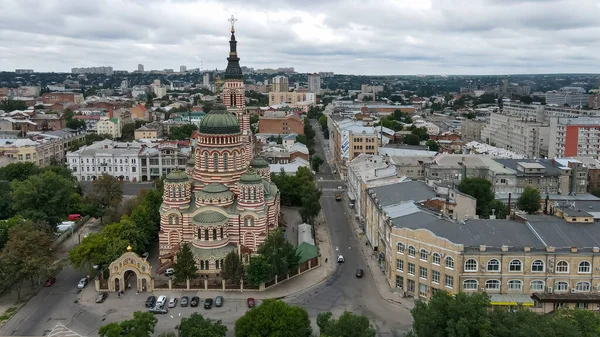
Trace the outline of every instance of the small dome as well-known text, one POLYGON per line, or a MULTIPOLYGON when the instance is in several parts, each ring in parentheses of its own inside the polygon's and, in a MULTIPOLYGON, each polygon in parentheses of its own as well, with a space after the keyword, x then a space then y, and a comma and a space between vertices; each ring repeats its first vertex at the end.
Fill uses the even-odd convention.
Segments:
POLYGON ((199 130, 200 133, 209 134, 232 134, 241 133, 240 129, 239 122, 236 116, 226 110, 226 108, 222 103, 217 103, 209 113, 204 117, 200 123, 199 130))
POLYGON ((229 188, 223 184, 219 183, 212 183, 202 188, 203 193, 204 192, 209 193, 220 193, 224 192, 229 191, 229 188))
POLYGON ((245 184, 253 184, 262 183, 263 178, 259 175, 251 168, 245 173, 245 174, 241 176, 240 181, 240 183, 245 184))
POLYGON ((227 221, 227 216, 215 211, 205 211, 194 216, 193 218, 193 222, 199 224, 215 224, 222 223, 227 221))
POLYGON ((183 171, 175 170, 177 171, 173 171, 167 175, 166 180, 168 182, 181 182, 189 180, 188 176, 183 171))
POLYGON ((226 200, 233 197, 233 192, 226 186, 220 183, 212 183, 200 189, 202 190, 196 194, 200 199, 217 200, 221 199, 222 200, 226 200))
POLYGON ((265 168, 269 166, 268 162, 262 157, 260 156, 256 156, 258 157, 253 158, 250 164, 251 167, 258 168, 265 168))

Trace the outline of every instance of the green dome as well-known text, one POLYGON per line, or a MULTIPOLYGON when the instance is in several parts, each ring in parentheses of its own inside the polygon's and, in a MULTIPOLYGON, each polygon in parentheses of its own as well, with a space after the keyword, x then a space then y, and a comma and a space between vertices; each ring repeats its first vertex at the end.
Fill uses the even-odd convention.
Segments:
POLYGON ((166 180, 168 182, 179 182, 186 181, 189 179, 185 172, 176 170, 178 171, 173 171, 167 175, 166 180))
POLYGON ((240 183, 245 184, 253 184, 262 183, 263 178, 259 175, 251 168, 245 173, 245 174, 241 176, 240 181, 240 183))
POLYGON ((269 165, 267 161, 262 157, 260 156, 256 156, 258 157, 253 158, 250 164, 251 167, 258 168, 267 168, 269 165))
POLYGON ((197 196, 204 200, 208 199, 208 200, 212 199, 217 200, 221 199, 225 199, 233 197, 233 192, 226 186, 222 184, 218 183, 211 183, 203 188, 198 192, 197 196))
POLYGON ((217 103, 209 113, 204 117, 200 123, 199 130, 200 133, 209 134, 232 134, 241 133, 240 129, 239 122, 236 116, 226 110, 226 108, 222 103, 217 103))
POLYGON ((216 224, 226 222, 228 218, 224 215, 218 212, 214 211, 205 211, 194 216, 193 218, 193 222, 199 224, 216 224))

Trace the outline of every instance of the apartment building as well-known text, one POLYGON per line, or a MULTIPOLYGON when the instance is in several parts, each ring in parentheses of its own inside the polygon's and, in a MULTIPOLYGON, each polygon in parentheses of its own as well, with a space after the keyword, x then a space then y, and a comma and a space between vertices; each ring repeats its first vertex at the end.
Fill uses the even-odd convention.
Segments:
POLYGON ((473 119, 467 119, 462 121, 460 129, 463 139, 468 140, 474 140, 478 141, 481 140, 481 134, 482 130, 487 123, 484 121, 473 119))
POLYGON ((134 134, 135 140, 146 139, 161 139, 163 132, 162 125, 157 122, 145 124, 139 128, 135 130, 134 134))
POLYGON ((147 143, 139 153, 139 160, 141 164, 141 181, 151 181, 164 177, 171 172, 176 170, 185 168, 191 154, 191 148, 189 142, 185 141, 162 141, 157 143, 147 143))
POLYGON ((139 155, 143 148, 143 144, 136 142, 118 142, 110 140, 102 140, 91 145, 82 147, 76 151, 67 153, 67 164, 78 181, 93 181, 103 174, 109 174, 123 181, 129 181, 134 182, 141 181, 141 164, 139 155))
POLYGON ((535 117, 526 117, 514 116, 498 113, 492 113, 490 116, 489 124, 484 127, 481 132, 481 139, 489 144, 521 154, 528 158, 539 158, 540 156, 548 154, 548 146, 550 134, 550 127, 546 124, 537 122, 535 117))
POLYGON ((565 118, 555 117, 550 119, 550 134, 554 135, 549 145, 548 157, 590 157, 598 159, 600 155, 600 117, 569 117, 565 118))
POLYGON ((259 133, 278 134, 293 134, 304 135, 304 123, 302 119, 296 115, 292 114, 281 116, 269 115, 268 117, 265 113, 265 116, 259 117, 259 133))
POLYGON ((289 85, 288 78, 284 76, 275 76, 271 81, 271 88, 270 92, 280 93, 283 92, 289 92, 289 85))
POLYGON ((110 135, 114 139, 122 137, 122 127, 121 120, 117 118, 101 117, 95 124, 97 134, 103 134, 110 135))
POLYGON ((314 93, 318 95, 321 93, 321 78, 319 74, 318 73, 314 73, 312 74, 308 74, 308 91, 314 93))
POLYGON ((590 95, 584 92, 580 92, 564 90, 557 91, 550 91, 546 92, 545 96, 546 100, 546 104, 562 106, 567 105, 572 107, 576 106, 579 107, 583 107, 587 105, 589 100, 590 95))
POLYGON ((74 141, 84 138, 85 134, 69 129, 59 130, 40 133, 34 132, 28 134, 29 138, 7 139, 0 139, 0 152, 3 156, 11 158, 20 162, 31 162, 39 166, 47 166, 53 163, 63 163, 65 159, 66 153, 74 141))
POLYGON ((46 93, 42 95, 42 100, 44 104, 57 104, 55 103, 64 104, 81 104, 85 101, 82 93, 66 92, 49 92, 51 93, 46 93))
POLYGON ((269 95, 269 105, 274 106, 284 104, 292 105, 295 106, 300 105, 303 103, 312 104, 316 104, 316 97, 315 93, 309 92, 300 91, 284 92, 275 92, 271 91, 268 95, 269 95))

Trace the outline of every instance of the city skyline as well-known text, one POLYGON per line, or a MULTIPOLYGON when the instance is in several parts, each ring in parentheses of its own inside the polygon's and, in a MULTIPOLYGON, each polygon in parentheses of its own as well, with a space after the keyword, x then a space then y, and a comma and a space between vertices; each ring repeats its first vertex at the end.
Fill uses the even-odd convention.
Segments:
POLYGON ((33 69, 37 72, 67 72, 76 67, 111 66, 116 70, 136 70, 138 64, 143 64, 146 70, 178 69, 182 64, 189 68, 222 69, 227 48, 229 17, 235 14, 239 54, 244 66, 256 68, 294 67, 298 72, 332 71, 336 73, 374 75, 448 74, 587 73, 594 73, 600 57, 597 48, 600 30, 595 23, 600 10, 600 5, 593 1, 552 0, 466 1, 387 1, 360 3, 341 1, 322 2, 260 1, 249 3, 236 0, 224 2, 212 1, 173 0, 127 1, 109 0, 87 3, 67 0, 45 2, 0 0, 0 45, 3 60, 0 71, 13 71, 18 68, 33 69))

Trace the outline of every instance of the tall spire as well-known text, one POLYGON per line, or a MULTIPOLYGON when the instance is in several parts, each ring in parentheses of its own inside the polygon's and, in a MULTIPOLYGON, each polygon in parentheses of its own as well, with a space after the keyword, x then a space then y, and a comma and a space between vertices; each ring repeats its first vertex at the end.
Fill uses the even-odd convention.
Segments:
POLYGON ((243 76, 241 68, 239 64, 239 58, 237 54, 237 42, 235 38, 235 23, 237 20, 234 16, 230 16, 232 17, 228 20, 231 25, 231 29, 230 50, 229 55, 227 59, 228 63, 227 67, 225 71, 225 80, 232 79, 237 79, 242 80, 243 76))

